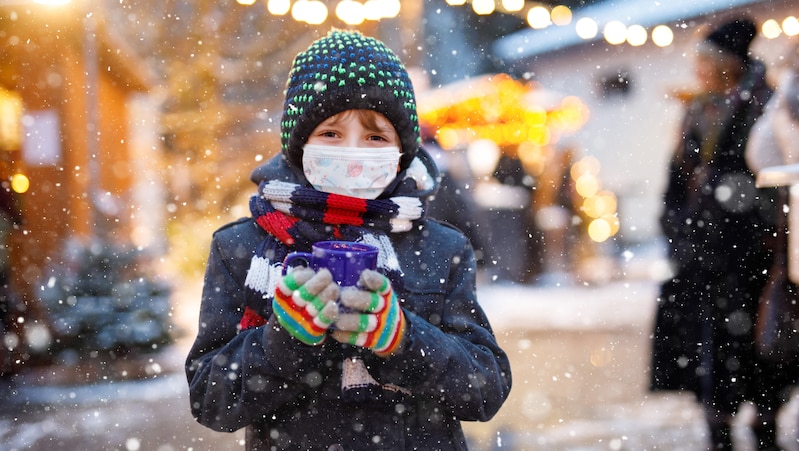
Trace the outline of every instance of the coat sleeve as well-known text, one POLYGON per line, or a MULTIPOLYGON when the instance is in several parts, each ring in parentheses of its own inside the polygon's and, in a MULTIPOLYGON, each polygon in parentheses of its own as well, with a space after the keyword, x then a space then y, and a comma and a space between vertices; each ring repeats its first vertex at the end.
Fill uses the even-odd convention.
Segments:
POLYGON ((450 274, 445 278, 438 278, 438 268, 427 267, 427 281, 442 282, 442 291, 437 293, 407 291, 408 298, 406 303, 441 304, 441 309, 417 313, 406 311, 408 333, 399 352, 389 357, 381 374, 385 380, 409 389, 417 399, 425 399, 444 406, 457 420, 486 421, 493 417, 507 398, 511 387, 511 370, 508 358, 497 342, 488 320, 476 298, 475 279, 476 267, 474 253, 466 238, 459 235, 453 247, 461 250, 446 259, 441 247, 427 243, 419 249, 439 249, 433 252, 450 274))
POLYGON ((678 231, 683 226, 686 213, 684 207, 688 201, 687 197, 690 190, 688 174, 692 173, 697 161, 690 156, 697 154, 693 150, 699 149, 699 144, 691 126, 692 118, 688 113, 683 119, 683 123, 678 142, 674 150, 667 169, 666 186, 663 195, 663 209, 659 219, 662 231, 665 237, 675 241, 679 235, 678 231))
POLYGON ((198 422, 214 430, 232 432, 251 423, 296 398, 299 393, 307 388, 304 382, 310 372, 322 365, 318 349, 302 344, 295 340, 271 318, 265 325, 239 332, 238 327, 245 303, 244 277, 249 263, 249 253, 255 246, 243 246, 216 233, 212 242, 204 281, 197 336, 186 360, 186 372, 189 385, 189 395, 192 413, 198 422), (244 268, 231 268, 232 262, 239 262, 244 268))
POLYGON ((778 112, 777 107, 779 101, 779 97, 775 95, 766 106, 763 114, 757 121, 753 127, 746 145, 745 156, 747 164, 752 172, 756 174, 765 168, 780 165, 784 163, 775 128, 775 116, 778 112))

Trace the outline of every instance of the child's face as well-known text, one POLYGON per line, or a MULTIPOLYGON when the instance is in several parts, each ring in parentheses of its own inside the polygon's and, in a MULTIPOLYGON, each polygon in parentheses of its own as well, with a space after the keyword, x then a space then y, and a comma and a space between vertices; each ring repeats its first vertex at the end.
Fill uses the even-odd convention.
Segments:
POLYGON ((307 144, 344 147, 371 148, 394 147, 400 147, 399 137, 393 126, 385 116, 380 113, 369 110, 347 110, 326 119, 315 128, 308 139, 307 144))
POLYGON ((303 147, 302 168, 307 181, 318 191, 366 199, 375 199, 387 188, 396 177, 400 169, 401 147, 399 136, 390 121, 383 115, 371 110, 358 109, 345 111, 329 118, 318 125, 313 131, 303 147))

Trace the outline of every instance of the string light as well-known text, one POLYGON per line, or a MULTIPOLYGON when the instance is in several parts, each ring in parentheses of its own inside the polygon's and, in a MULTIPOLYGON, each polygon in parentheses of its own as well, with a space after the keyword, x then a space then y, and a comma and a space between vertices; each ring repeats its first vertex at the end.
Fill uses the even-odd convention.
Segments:
POLYGON ((28 177, 21 173, 15 173, 11 178, 11 187, 14 192, 21 194, 27 192, 30 187, 30 181, 28 177))
POLYGON ((598 24, 594 20, 590 18, 584 17, 577 21, 575 29, 579 37, 585 40, 592 39, 597 35, 598 31, 598 24))
POLYGON ((572 20, 572 13, 571 9, 566 6, 562 5, 558 5, 553 7, 550 13, 551 19, 555 25, 562 26, 570 24, 572 20))
POLYGON ((479 15, 490 15, 495 11, 496 7, 494 0, 472 0, 472 7, 475 13, 479 15))
POLYGON ((552 24, 550 13, 545 7, 541 6, 537 6, 532 8, 528 11, 527 17, 527 21, 531 28, 536 29, 542 29, 547 27, 552 24))
POLYGON ((287 14, 291 8, 291 4, 290 0, 267 0, 267 9, 270 14, 278 16, 282 16, 287 14))
POLYGON ((603 29, 603 36, 607 42, 613 45, 617 45, 621 44, 625 42, 627 38, 627 28, 622 22, 613 20, 607 23, 603 29))
MULTIPOLYGON (((532 29, 542 29, 551 26, 566 26, 572 23, 573 11, 565 5, 555 5, 550 9, 537 3, 526 9, 527 2, 523 0, 446 0, 447 5, 457 7, 470 3, 475 14, 482 15, 490 15, 497 11, 524 17, 532 29)), ((359 25, 366 21, 377 21, 396 17, 400 14, 401 6, 400 0, 339 0, 333 10, 337 19, 349 25, 359 25)), ((667 47, 674 42, 674 32, 666 25, 660 24, 651 29, 651 34, 647 36, 648 30, 640 25, 626 25, 619 21, 615 20, 605 23, 602 31, 604 39, 610 44, 615 45, 626 43, 632 46, 642 46, 651 38, 652 43, 659 47, 667 47)), ((290 13, 295 20, 315 25, 324 23, 328 18, 328 4, 334 4, 334 0, 261 0, 266 1, 268 13, 277 16, 282 16, 290 13)), ((765 38, 774 39, 781 35, 790 36, 799 35, 799 20, 792 15, 779 21, 775 19, 766 20, 761 27, 761 33, 765 38)), ((588 40, 595 39, 601 26, 592 17, 580 17, 574 26, 574 30, 581 39, 588 40)), ((33 0, 44 3, 65 3, 71 0, 33 0)), ((258 0, 235 0, 242 5, 254 5, 258 0)))
POLYGON ((769 39, 773 39, 779 36, 782 32, 780 25, 777 21, 773 19, 769 19, 764 22, 761 28, 761 30, 764 36, 769 39))
MULTIPOLYGON (((339 0, 332 9, 337 19, 349 25, 358 25, 367 20, 377 21, 397 17, 401 9, 401 0, 339 0)), ((319 25, 327 21, 329 13, 328 4, 333 5, 333 1, 307 0, 266 0, 267 11, 274 16, 283 16, 290 13, 292 18, 299 22, 303 22, 313 25, 319 25)), ((236 0, 240 5, 253 5, 259 0, 236 0)))
POLYGON ((799 34, 799 20, 793 16, 789 16, 783 20, 782 25, 783 32, 788 36, 794 36, 799 34))
POLYGON ((652 40, 657 46, 662 47, 666 47, 672 44, 674 36, 673 31, 668 26, 664 25, 659 25, 654 28, 651 35, 652 36, 652 40))
POLYGON ((501 4, 504 9, 509 12, 517 12, 522 10, 525 4, 525 0, 502 0, 501 4))
POLYGON ((360 2, 349 0, 342 0, 337 6, 335 12, 336 12, 336 16, 349 25, 358 25, 364 22, 365 19, 364 14, 364 5, 360 2))
POLYGON ((646 29, 640 25, 633 25, 627 28, 627 41, 630 45, 635 46, 640 46, 646 43, 648 37, 646 29))

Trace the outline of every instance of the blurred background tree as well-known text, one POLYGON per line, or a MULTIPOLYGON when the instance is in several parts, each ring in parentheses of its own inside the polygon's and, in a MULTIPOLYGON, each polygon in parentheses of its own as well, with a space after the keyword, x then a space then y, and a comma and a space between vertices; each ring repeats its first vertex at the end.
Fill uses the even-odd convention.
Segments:
POLYGON ((234 2, 173 0, 169 1, 134 0, 122 3, 107 1, 103 6, 108 19, 157 75, 158 84, 153 92, 162 106, 161 137, 165 156, 161 173, 168 190, 167 209, 167 230, 173 265, 185 273, 194 274, 202 269, 207 252, 206 244, 212 231, 232 218, 247 214, 242 197, 251 193, 249 173, 257 164, 279 151, 279 125, 285 79, 292 57, 320 31, 286 17, 271 16, 263 5, 245 6, 234 2))

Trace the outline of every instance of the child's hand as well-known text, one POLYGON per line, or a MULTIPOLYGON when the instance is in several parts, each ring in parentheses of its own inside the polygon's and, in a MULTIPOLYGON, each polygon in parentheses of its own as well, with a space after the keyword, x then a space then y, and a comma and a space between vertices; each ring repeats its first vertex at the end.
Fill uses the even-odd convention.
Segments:
POLYGON ((324 341, 328 328, 338 318, 338 306, 336 302, 339 294, 339 287, 332 279, 331 273, 326 269, 322 269, 315 273, 312 269, 301 267, 295 269, 284 277, 277 285, 273 305, 273 310, 280 324, 293 336, 304 343, 310 345, 318 345, 324 341))
POLYGON ((340 313, 338 319, 335 323, 335 329, 332 333, 333 338, 340 342, 369 348, 381 357, 385 357, 393 353, 398 348, 405 330, 405 317, 388 279, 380 273, 370 270, 364 270, 360 277, 359 285, 364 288, 346 287, 341 290, 341 297, 340 301, 342 305, 355 311, 354 313, 340 313))

